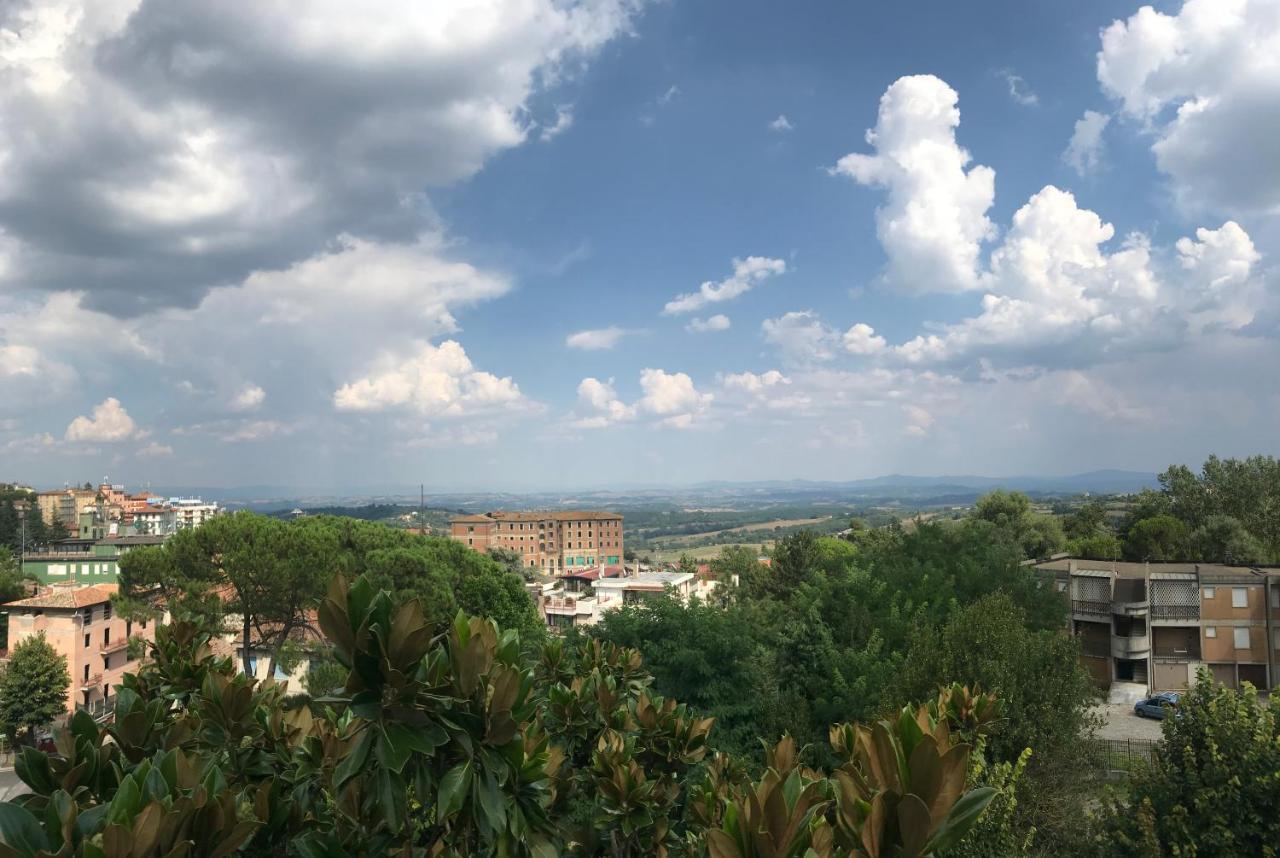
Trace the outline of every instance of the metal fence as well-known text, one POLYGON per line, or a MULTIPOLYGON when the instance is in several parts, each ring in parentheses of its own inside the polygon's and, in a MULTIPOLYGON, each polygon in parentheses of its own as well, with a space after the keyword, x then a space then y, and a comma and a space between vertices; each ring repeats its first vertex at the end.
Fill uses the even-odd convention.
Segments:
POLYGON ((1133 739, 1096 739, 1096 752, 1099 765, 1104 774, 1112 776, 1126 776, 1139 767, 1149 764, 1153 758, 1158 742, 1153 740, 1133 739))

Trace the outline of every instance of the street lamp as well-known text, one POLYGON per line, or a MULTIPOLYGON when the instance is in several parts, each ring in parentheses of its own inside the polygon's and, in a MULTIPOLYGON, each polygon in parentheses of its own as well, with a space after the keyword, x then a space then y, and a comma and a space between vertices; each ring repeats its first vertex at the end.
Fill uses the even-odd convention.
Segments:
POLYGON ((20 548, 20 570, 25 566, 25 508, 21 508, 16 511, 21 525, 20 548))

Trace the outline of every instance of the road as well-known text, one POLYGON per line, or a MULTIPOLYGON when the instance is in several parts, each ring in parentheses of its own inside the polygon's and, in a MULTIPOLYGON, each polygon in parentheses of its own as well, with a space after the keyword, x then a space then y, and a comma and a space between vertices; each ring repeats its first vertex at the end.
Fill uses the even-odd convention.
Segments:
POLYGON ((26 786, 21 781, 12 769, 0 770, 0 801, 6 801, 26 792, 26 786))

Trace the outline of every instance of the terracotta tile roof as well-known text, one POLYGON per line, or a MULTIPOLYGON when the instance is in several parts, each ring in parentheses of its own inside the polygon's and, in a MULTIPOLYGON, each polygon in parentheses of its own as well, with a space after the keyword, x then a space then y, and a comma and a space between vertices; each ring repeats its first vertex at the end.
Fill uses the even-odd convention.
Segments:
POLYGON ((51 587, 32 597, 8 603, 5 607, 9 610, 29 608, 34 609, 75 609, 109 602, 111 597, 117 590, 117 585, 113 583, 100 584, 76 587, 63 585, 51 587))
POLYGON ((566 510, 562 511, 492 511, 482 514, 468 514, 455 516, 451 521, 461 523, 475 523, 497 521, 515 521, 526 522, 549 521, 573 521, 622 520, 623 516, 618 513, 604 511, 566 510))

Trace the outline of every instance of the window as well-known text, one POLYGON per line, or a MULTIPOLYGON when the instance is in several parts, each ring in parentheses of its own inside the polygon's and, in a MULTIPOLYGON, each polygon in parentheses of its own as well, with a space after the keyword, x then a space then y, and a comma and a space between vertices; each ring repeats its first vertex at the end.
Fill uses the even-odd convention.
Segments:
POLYGON ((103 647, 109 646, 110 642, 111 632, 110 628, 106 628, 103 632, 103 647))
POLYGON ((103 616, 104 620, 109 620, 112 616, 112 608, 111 603, 107 602, 104 606, 103 612, 103 616))
POLYGON ((1271 608, 1280 608, 1280 588, 1273 587, 1271 590, 1271 608))
POLYGON ((1065 592, 1067 588, 1067 582, 1063 581, 1057 581, 1056 584, 1057 592, 1065 592))
POLYGON ((126 632, 126 638, 130 637, 132 632, 132 620, 127 620, 126 623, 125 634, 126 632))
POLYGON ((88 608, 84 610, 83 619, 83 625, 87 626, 92 624, 93 614, 92 608, 88 608))
POLYGON ((1232 608, 1244 608, 1248 607, 1248 590, 1244 587, 1232 587, 1232 608))
POLYGON ((85 663, 83 670, 83 681, 87 682, 89 678, 89 665, 85 663))
POLYGON ((1250 629, 1247 627, 1238 627, 1234 629, 1234 649, 1250 649, 1250 629))
POLYGON ((1205 637, 1208 639, 1216 639, 1217 635, 1217 631, 1216 627, 1208 626, 1210 627, 1205 627, 1205 637))
POLYGON ((86 648, 90 646, 90 639, 91 635, 87 632, 84 636, 84 645, 86 648))
POLYGON ((1206 600, 1213 600, 1216 596, 1216 588, 1211 586, 1206 586, 1203 590, 1203 598, 1206 600))

